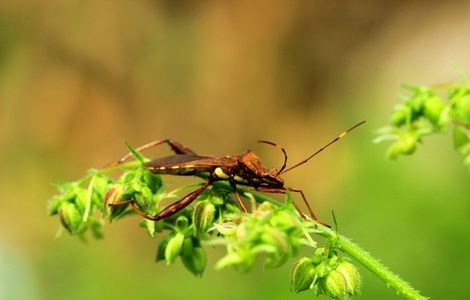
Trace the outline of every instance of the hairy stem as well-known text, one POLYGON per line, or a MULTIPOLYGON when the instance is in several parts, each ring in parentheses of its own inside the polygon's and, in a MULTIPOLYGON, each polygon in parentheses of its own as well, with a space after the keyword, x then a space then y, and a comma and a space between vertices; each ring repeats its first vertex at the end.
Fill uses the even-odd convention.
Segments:
POLYGON ((392 272, 370 254, 358 245, 354 243, 349 239, 324 226, 317 224, 316 233, 334 243, 339 249, 348 254, 354 259, 382 280, 399 295, 407 299, 428 299, 422 295, 408 283, 401 278, 396 274, 392 272))

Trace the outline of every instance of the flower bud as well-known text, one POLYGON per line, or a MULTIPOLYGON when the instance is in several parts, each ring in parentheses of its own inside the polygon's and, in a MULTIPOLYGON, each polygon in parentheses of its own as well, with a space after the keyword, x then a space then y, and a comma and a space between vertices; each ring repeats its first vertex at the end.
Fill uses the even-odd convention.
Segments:
POLYGON ((285 252, 288 250, 288 242, 287 242, 285 233, 282 232, 271 227, 266 226, 265 228, 264 226, 264 231, 261 235, 260 238, 263 243, 271 245, 276 247, 285 252))
POLYGON ((424 104, 424 114, 433 124, 438 125, 439 120, 442 112, 444 110, 444 106, 445 106, 442 100, 437 96, 432 96, 434 97, 428 98, 424 104))
POLYGON ((181 252, 182 247, 184 239, 184 235, 181 233, 176 233, 173 237, 169 239, 167 246, 166 244, 165 253, 165 259, 167 263, 168 264, 169 264, 173 263, 176 258, 177 257, 178 257, 181 252))
POLYGON ((400 139, 392 144, 387 152, 387 156, 392 159, 396 159, 400 154, 411 154, 416 150, 417 144, 417 139, 416 135, 412 132, 407 131, 400 134, 400 139))
POLYGON ((240 253, 234 252, 230 253, 229 253, 223 257, 216 263, 215 268, 217 270, 223 269, 232 266, 237 266, 244 262, 244 257, 241 256, 240 253))
POLYGON ((346 282, 342 275, 342 274, 335 270, 331 270, 322 281, 322 288, 325 294, 334 299, 344 299, 347 294, 346 286, 346 282))
POLYGON ((187 217, 183 216, 178 216, 178 217, 175 222, 175 225, 178 231, 182 232, 186 231, 187 228, 189 224, 189 221, 187 217))
POLYGON ((315 264, 313 265, 318 265, 326 259, 326 252, 325 248, 321 247, 316 249, 315 254, 312 260, 312 262, 315 264))
POLYGON ((406 123, 409 118, 410 120, 411 114, 411 110, 408 106, 402 105, 395 107, 391 117, 391 121, 392 125, 397 126, 397 127, 402 125, 406 123))
POLYGON ((453 109, 453 113, 456 118, 461 121, 466 123, 470 123, 470 93, 469 95, 467 91, 467 94, 462 95, 460 98, 456 99, 455 103, 455 107, 453 109))
POLYGON ((288 213, 284 211, 279 211, 271 218, 270 223, 272 225, 278 228, 283 231, 287 231, 291 229, 296 227, 298 225, 295 219, 288 213))
POLYGON ((196 276, 201 276, 205 268, 207 260, 206 254, 203 248, 199 246, 193 246, 191 238, 186 238, 183 244, 189 244, 182 247, 186 249, 182 252, 181 258, 183 263, 186 268, 187 269, 196 276))
POLYGON ((457 150, 464 149, 465 146, 469 143, 470 143, 470 134, 468 130, 460 126, 454 126, 453 133, 454 148, 457 150))
POLYGON ((63 226, 72 234, 77 234, 79 228, 82 222, 82 219, 80 214, 76 206, 73 204, 69 202, 64 202, 61 207, 60 210, 60 219, 63 226))
POLYGON ((62 205, 63 200, 63 196, 61 195, 59 196, 55 196, 48 201, 47 212, 48 210, 48 215, 50 216, 58 214, 60 209, 62 205))
POLYGON ((291 290, 297 293, 309 289, 316 275, 316 270, 310 258, 304 257, 297 262, 292 270, 291 283, 291 290))
POLYGON ((88 200, 88 192, 86 189, 82 189, 82 188, 78 190, 77 189, 77 193, 75 196, 75 203, 77 208, 80 212, 84 212, 86 208, 88 200))
POLYGON ((215 205, 208 201, 204 200, 197 203, 196 207, 193 214, 193 220, 196 232, 196 237, 204 234, 212 227, 214 220, 216 210, 215 205))
POLYGON ((318 277, 322 278, 328 275, 329 271, 330 273, 330 268, 327 263, 326 260, 324 261, 318 265, 316 265, 316 269, 318 277))
POLYGON ((350 295, 356 295, 359 293, 361 286, 361 282, 360 275, 357 269, 354 265, 347 261, 343 261, 338 264, 336 271, 342 275, 345 282, 345 284, 346 292, 350 295))
POLYGON ((218 232, 224 236, 233 236, 235 235, 237 230, 237 226, 235 224, 231 223, 224 223, 220 224, 218 223, 214 223, 214 226, 218 232))

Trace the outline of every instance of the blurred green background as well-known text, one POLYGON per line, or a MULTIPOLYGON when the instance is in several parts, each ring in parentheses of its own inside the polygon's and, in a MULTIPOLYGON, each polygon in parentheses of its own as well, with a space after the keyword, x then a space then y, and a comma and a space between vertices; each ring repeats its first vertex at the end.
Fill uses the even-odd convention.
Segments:
MULTIPOLYGON (((137 227, 137 216, 105 227, 105 239, 85 244, 67 236, 54 240, 59 219, 46 216, 46 200, 56 192, 50 182, 80 178, 89 167, 99 167, 125 154, 124 139, 135 145, 166 137, 180 141, 203 154, 238 153, 249 148, 255 149, 267 166, 280 166, 282 156, 271 148, 255 143, 259 138, 276 141, 287 148, 291 162, 298 161, 354 123, 366 119, 368 123, 305 166, 285 175, 289 185, 303 188, 322 220, 331 221, 330 210, 335 209, 341 233, 358 242, 426 295, 436 299, 467 299, 470 295, 468 280, 470 276, 470 229, 469 174, 452 148, 450 136, 430 137, 413 157, 406 157, 392 163, 383 158, 387 146, 371 144, 375 129, 386 123, 401 83, 434 84, 459 80, 451 65, 456 64, 468 73, 470 69, 469 1, 214 1, 102 1, 4 0, 0 1, 0 269, 0 299, 313 299, 313 292, 294 294, 289 291, 291 262, 277 270, 262 270, 261 264, 249 275, 230 271, 214 272, 213 265, 224 252, 209 248, 209 264, 203 278, 194 278, 179 262, 171 266, 153 263, 157 241, 148 237, 145 231, 137 227)), ((376 278, 363 269, 364 289, 359 299, 395 299, 399 298, 376 278)), ((164 146, 151 152, 154 157, 170 153, 164 146)))

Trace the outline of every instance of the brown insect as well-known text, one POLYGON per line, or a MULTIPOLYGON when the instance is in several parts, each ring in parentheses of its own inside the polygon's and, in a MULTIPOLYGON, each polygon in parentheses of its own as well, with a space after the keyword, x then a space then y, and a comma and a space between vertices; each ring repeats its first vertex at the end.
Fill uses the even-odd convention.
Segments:
MULTIPOLYGON (((266 169, 257 156, 252 150, 248 150, 238 155, 216 156, 202 156, 178 142, 167 139, 159 140, 140 146, 135 150, 140 151, 162 144, 168 144, 176 155, 164 157, 150 161, 145 164, 149 171, 156 174, 185 175, 183 176, 208 174, 203 185, 167 207, 154 216, 148 216, 137 207, 134 200, 130 200, 109 204, 113 206, 130 205, 138 214, 147 219, 157 221, 171 216, 184 208, 192 202, 215 181, 228 181, 234 190, 238 204, 243 211, 248 212, 237 190, 237 185, 242 185, 252 187, 258 192, 286 194, 288 191, 300 194, 307 208, 312 219, 326 225, 318 219, 308 202, 302 190, 285 186, 281 175, 305 163, 328 147, 365 122, 362 121, 342 133, 330 142, 305 159, 286 169, 287 157, 286 150, 276 143, 262 140, 257 142, 271 145, 281 150, 284 155, 284 162, 280 169, 266 169)), ((121 164, 133 155, 129 153, 114 164, 121 164)), ((305 215, 293 201, 294 206, 302 218, 306 219, 305 215)))

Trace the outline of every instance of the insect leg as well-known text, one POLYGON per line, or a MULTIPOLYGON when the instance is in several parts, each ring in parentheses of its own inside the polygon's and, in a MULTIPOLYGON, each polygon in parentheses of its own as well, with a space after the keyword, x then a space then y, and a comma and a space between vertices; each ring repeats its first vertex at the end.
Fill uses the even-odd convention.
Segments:
MULTIPOLYGON (((169 145, 174 153, 177 154, 197 154, 192 150, 190 149, 178 142, 170 140, 171 139, 163 139, 161 140, 156 140, 138 147, 135 149, 139 152, 165 143, 169 145)), ((132 153, 129 152, 124 156, 116 162, 109 164, 108 167, 118 165, 123 163, 131 157, 132 157, 132 153)))
POLYGON ((132 208, 136 213, 145 218, 152 221, 157 221, 171 216, 181 210, 188 205, 193 201, 209 186, 211 182, 207 181, 203 186, 192 192, 187 195, 180 200, 170 205, 164 209, 154 216, 149 216, 139 209, 134 201, 126 202, 130 204, 132 208))
POLYGON ((184 197, 180 200, 170 205, 161 211, 151 219, 156 221, 161 219, 166 218, 176 213, 187 206, 188 205, 196 199, 211 183, 212 182, 208 181, 205 184, 196 190, 190 193, 184 197))
POLYGON ((236 194, 236 199, 239 206, 245 213, 248 213, 248 211, 246 207, 241 199, 241 198, 237 190, 236 185, 236 184, 231 182, 231 185, 233 189, 235 194, 236 194))
POLYGON ((323 225, 331 228, 331 226, 318 219, 313 211, 302 190, 295 188, 288 188, 289 191, 300 193, 304 202, 308 209, 311 217, 314 220, 323 225))

